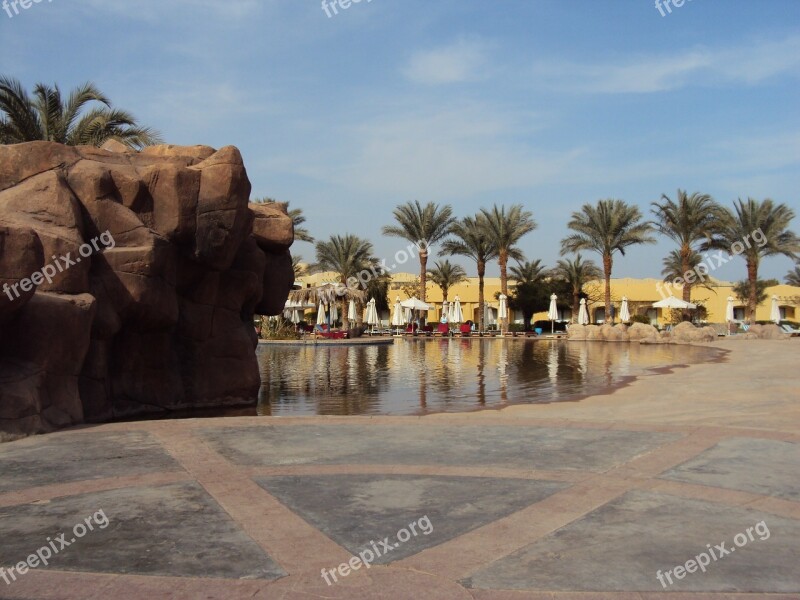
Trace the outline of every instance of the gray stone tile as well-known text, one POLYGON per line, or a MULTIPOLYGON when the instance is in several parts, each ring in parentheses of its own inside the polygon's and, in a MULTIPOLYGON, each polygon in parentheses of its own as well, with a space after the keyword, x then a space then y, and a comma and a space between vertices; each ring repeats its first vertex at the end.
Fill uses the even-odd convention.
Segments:
POLYGON ((183 470, 148 432, 140 431, 124 432, 72 433, 58 433, 32 437, 22 440, 0 445, 0 492, 13 491, 30 487, 118 476, 136 475, 162 471, 183 470))
POLYGON ((389 537, 391 545, 399 543, 396 536, 400 530, 426 516, 431 524, 423 523, 428 535, 417 525, 419 533, 376 560, 374 564, 386 564, 422 551, 522 509, 566 488, 568 484, 554 482, 512 479, 408 476, 346 475, 347 476, 267 477, 256 479, 260 485, 311 524, 354 554, 371 547, 372 540, 381 548, 379 541, 389 537))
POLYGON ((670 495, 639 492, 631 492, 518 551, 481 569, 462 583, 468 587, 490 589, 522 589, 564 591, 608 591, 732 592, 785 593, 800 591, 800 571, 797 567, 800 556, 800 522, 741 508, 732 508, 708 502, 678 498, 670 495), (705 573, 698 571, 684 576, 665 588, 656 577, 657 571, 671 570, 722 542, 734 552, 710 561, 705 573), (739 547, 734 546, 734 538, 763 520, 769 535, 752 532, 754 539, 739 547))
POLYGON ((130 488, 62 498, 46 503, 0 508, 0 565, 8 567, 22 561, 62 533, 70 545, 56 553, 45 568, 72 571, 165 576, 276 579, 286 573, 250 538, 237 525, 197 483, 187 483, 148 487, 130 488), (71 542, 75 537, 74 526, 102 510, 109 523, 103 530, 97 523, 106 521, 100 516, 93 522, 94 530, 71 542))
POLYGON ((201 434, 217 451, 236 464, 247 465, 355 464, 449 465, 454 466, 494 466, 523 469, 557 469, 603 471, 680 437, 676 434, 664 433, 532 427, 452 426, 299 425, 208 429, 201 434))
POLYGON ((745 438, 734 438, 724 440, 691 460, 664 473, 661 477, 665 479, 718 487, 767 495, 794 501, 800 501, 800 444, 788 442, 745 438))

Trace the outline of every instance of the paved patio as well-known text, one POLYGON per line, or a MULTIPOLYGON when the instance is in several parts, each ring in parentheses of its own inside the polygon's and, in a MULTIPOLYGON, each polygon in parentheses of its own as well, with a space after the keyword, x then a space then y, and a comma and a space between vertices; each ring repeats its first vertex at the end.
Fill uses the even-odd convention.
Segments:
POLYGON ((800 598, 800 341, 723 341, 715 345, 731 351, 723 363, 697 365, 639 379, 611 394, 563 404, 513 406, 501 411, 416 417, 227 418, 124 423, 85 427, 0 445, 0 559, 10 583, 0 574, 0 598, 19 599, 373 598, 409 598, 503 600, 765 598, 800 598), (68 544, 37 568, 11 578, 7 571, 62 534, 68 544), (730 552, 712 559, 704 571, 684 572, 674 569, 723 543, 730 552), (337 566, 370 549, 374 562, 344 576, 337 566), (104 528, 95 520, 91 531, 72 529, 100 512, 107 517, 104 528), (337 579, 328 586, 320 570, 334 571, 337 579), (669 571, 672 584, 665 587, 656 576, 669 571))

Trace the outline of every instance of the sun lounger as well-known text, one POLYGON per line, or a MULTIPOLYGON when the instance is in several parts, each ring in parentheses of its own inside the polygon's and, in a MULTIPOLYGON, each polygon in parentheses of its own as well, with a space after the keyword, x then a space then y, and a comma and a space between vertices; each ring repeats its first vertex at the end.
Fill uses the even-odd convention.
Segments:
POLYGON ((786 333, 794 337, 795 336, 800 336, 800 329, 793 328, 789 325, 788 324, 784 324, 779 327, 786 333))
POLYGON ((448 336, 450 332, 448 324, 444 323, 439 323, 436 330, 433 333, 434 337, 441 336, 448 336))

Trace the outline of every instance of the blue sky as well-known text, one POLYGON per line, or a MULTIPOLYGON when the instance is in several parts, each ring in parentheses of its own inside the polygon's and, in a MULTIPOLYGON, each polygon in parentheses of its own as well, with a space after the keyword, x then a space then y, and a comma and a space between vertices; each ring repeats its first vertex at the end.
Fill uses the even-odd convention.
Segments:
MULTIPOLYGON (((17 77, 30 88, 38 81, 59 83, 63 90, 91 79, 119 105, 162 132, 167 142, 181 144, 236 145, 242 150, 255 196, 269 195, 306 210, 310 232, 319 238, 347 231, 372 240, 378 256, 389 259, 406 243, 380 235, 396 204, 415 199, 451 204, 460 217, 495 203, 522 203, 533 212, 539 227, 520 244, 526 255, 554 265, 571 211, 600 198, 617 197, 649 210, 649 203, 680 188, 708 193, 727 206, 738 197, 772 198, 800 210, 800 3, 795 0, 691 0, 662 17, 652 0, 435 0, 363 0, 329 18, 316 0, 45 0, 10 18, 0 11, 0 73, 17 77)), ((614 276, 658 276, 670 243, 665 240, 617 259, 614 276)), ((764 262, 761 275, 782 278, 793 263, 776 257, 764 262)), ((724 279, 744 279, 744 264, 739 258, 713 273, 724 279)), ((311 260, 314 248, 299 242, 294 251, 311 260)))

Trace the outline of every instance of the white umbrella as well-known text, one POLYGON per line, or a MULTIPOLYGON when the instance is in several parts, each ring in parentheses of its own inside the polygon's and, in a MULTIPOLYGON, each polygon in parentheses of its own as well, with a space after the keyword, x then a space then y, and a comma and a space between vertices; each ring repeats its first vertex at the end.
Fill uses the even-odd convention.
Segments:
POLYGON ((292 311, 291 319, 290 319, 293 324, 298 325, 301 320, 299 311, 295 309, 295 310, 292 311))
POLYGON ((330 315, 331 327, 337 321, 339 317, 338 313, 338 309, 336 304, 335 302, 330 305, 330 315))
POLYGON ((550 304, 548 312, 548 320, 551 320, 551 334, 554 333, 554 321, 558 320, 557 301, 557 294, 552 294, 550 298, 550 304))
POLYGON ((401 306, 399 297, 397 297, 393 309, 393 314, 391 322, 392 326, 397 328, 402 327, 405 323, 402 306, 401 306))
POLYGON ((365 320, 367 324, 373 327, 380 324, 380 320, 377 311, 376 306, 376 302, 373 297, 368 303, 366 313, 365 320))
POLYGON ((578 318, 578 324, 582 325, 586 325, 589 323, 589 319, 588 312, 586 306, 586 299, 582 298, 580 301, 580 306, 578 318))
POLYGON ((355 301, 351 299, 349 303, 347 319, 352 322, 357 321, 357 314, 356 310, 355 301))
POLYGON ((433 308, 432 306, 414 297, 408 299, 401 302, 401 306, 408 309, 413 310, 427 311, 433 308))
POLYGON ((489 303, 485 304, 484 317, 484 324, 487 326, 496 324, 496 321, 494 317, 494 309, 487 304, 489 303))
POLYGON ((778 324, 779 324, 781 320, 780 311, 778 304, 778 300, 779 300, 777 295, 773 295, 772 298, 771 312, 770 316, 770 320, 778 324))
POLYGON ((620 313, 620 320, 622 323, 626 323, 630 321, 630 316, 627 297, 623 296, 621 308, 620 313))
POLYGON ((327 322, 326 311, 324 306, 321 302, 318 309, 317 325, 325 325, 327 322))
POLYGON ((655 308, 684 309, 695 309, 698 307, 694 304, 677 298, 672 295, 651 305, 655 308))
MULTIPOLYGON (((734 299, 731 295, 727 299, 725 319, 727 323, 731 323, 735 320, 734 315, 734 305, 733 307, 734 299)), ((730 335, 731 331, 730 324, 728 327, 728 334, 730 335)))
POLYGON ((499 294, 499 300, 498 317, 501 321, 501 325, 505 323, 508 318, 508 314, 507 297, 503 294, 499 294))
POLYGON ((451 306, 450 321, 454 323, 463 323, 463 314, 459 298, 457 295, 455 299, 451 306))

